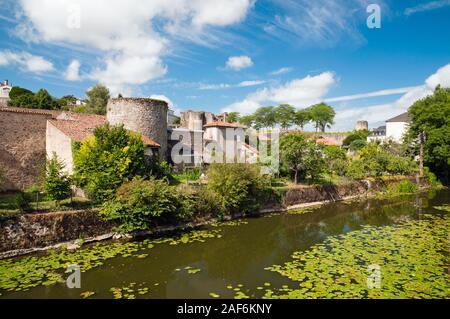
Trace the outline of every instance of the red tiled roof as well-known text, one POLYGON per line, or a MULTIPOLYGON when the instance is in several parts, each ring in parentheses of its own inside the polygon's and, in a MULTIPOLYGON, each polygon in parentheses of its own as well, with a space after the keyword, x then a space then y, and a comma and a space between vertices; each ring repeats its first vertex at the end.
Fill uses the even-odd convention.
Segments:
POLYGON ((213 127, 221 127, 238 128, 243 128, 243 129, 247 128, 247 127, 239 123, 231 123, 216 121, 214 122, 209 123, 205 125, 204 124, 204 128, 213 127))
MULTIPOLYGON (((89 114, 84 114, 68 112, 59 115, 58 119, 53 119, 49 121, 52 125, 59 129, 62 132, 73 140, 80 142, 84 140, 88 137, 93 134, 94 129, 98 126, 105 124, 107 121, 105 116, 89 114)), ((147 136, 141 135, 141 138, 145 146, 160 148, 160 145, 147 136)))
POLYGON ((10 107, 0 107, 0 112, 24 113, 27 114, 48 115, 54 118, 55 118, 61 114, 63 112, 56 110, 35 109, 28 108, 10 107))

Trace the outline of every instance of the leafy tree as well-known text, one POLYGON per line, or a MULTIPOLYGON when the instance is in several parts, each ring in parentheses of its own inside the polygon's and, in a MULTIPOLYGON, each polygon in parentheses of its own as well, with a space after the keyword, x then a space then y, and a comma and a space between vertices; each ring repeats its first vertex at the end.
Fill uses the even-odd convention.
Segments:
POLYGON ((294 124, 298 125, 299 126, 301 130, 303 130, 305 125, 309 123, 311 120, 311 115, 309 110, 307 109, 303 109, 296 112, 294 120, 294 124))
POLYGON ((123 126, 111 126, 107 124, 99 127, 94 130, 94 136, 88 138, 80 144, 74 146, 74 156, 75 172, 74 176, 79 186, 85 189, 90 198, 100 202, 109 199, 113 197, 117 188, 124 182, 131 180, 135 175, 142 175, 146 172, 145 153, 145 148, 139 134, 126 131, 123 126))
POLYGON ((71 192, 71 180, 67 173, 64 172, 64 164, 59 161, 55 153, 54 152, 51 159, 47 160, 46 165, 45 186, 44 186, 47 196, 53 200, 58 201, 65 199, 69 197, 71 192))
POLYGON ((260 172, 260 167, 256 165, 242 164, 212 164, 207 173, 208 179, 208 183, 205 190, 214 197, 216 202, 219 207, 219 211, 221 215, 234 214, 239 212, 244 214, 252 212, 258 209, 268 187, 266 180, 261 177, 260 172))
POLYGON ((325 160, 327 164, 328 172, 336 175, 341 176, 345 175, 346 169, 348 165, 348 161, 346 153, 343 149, 337 146, 326 146, 324 149, 325 160))
MULTIPOLYGON (((442 88, 439 86, 435 89, 434 94, 416 102, 410 107, 409 112, 411 119, 409 134, 410 140, 415 140, 417 145, 417 139, 420 133, 424 133, 425 137, 424 148, 424 162, 434 173, 447 182, 449 181, 450 161, 450 88, 442 88)), ((418 154, 417 147, 416 154, 418 154)))
POLYGON ((86 112, 89 113, 104 115, 106 114, 106 108, 108 101, 110 97, 110 93, 107 87, 101 84, 97 84, 86 92, 87 97, 86 112))
POLYGON ((282 129, 287 129, 295 123, 296 117, 295 119, 296 113, 295 108, 292 106, 288 104, 282 104, 280 105, 274 109, 274 112, 275 122, 280 125, 282 129))
POLYGON ((8 105, 14 107, 23 107, 32 108, 34 103, 34 93, 31 91, 27 89, 16 86, 14 86, 11 90, 9 94, 10 100, 8 101, 8 105))
POLYGON ((251 127, 254 123, 254 117, 255 116, 251 115, 240 116, 239 121, 240 123, 249 127, 251 127))
POLYGON ((266 106, 264 107, 259 107, 255 112, 253 115, 254 126, 257 130, 258 129, 266 127, 273 127, 276 123, 275 112, 275 108, 272 106, 266 106))
POLYGON ((238 112, 230 112, 229 114, 228 112, 227 121, 230 123, 235 123, 239 121, 240 113, 238 112))
POLYGON ((40 89, 34 96, 34 105, 36 108, 43 109, 54 109, 58 108, 58 106, 56 102, 53 98, 48 92, 48 91, 44 89, 40 89))
POLYGON ((334 109, 330 106, 324 103, 320 103, 309 108, 310 115, 312 120, 315 124, 316 130, 319 130, 324 133, 326 128, 331 128, 331 125, 334 124, 335 113, 334 109))
POLYGON ((371 133, 367 130, 358 130, 360 131, 355 131, 347 136, 344 140, 343 142, 343 146, 346 147, 350 146, 354 141, 359 140, 366 142, 368 137, 370 134, 371 133))
POLYGON ((140 177, 135 177, 132 181, 125 183, 119 187, 114 198, 110 201, 104 202, 101 214, 106 220, 117 221, 119 224, 118 230, 121 232, 127 232, 150 229, 152 222, 159 220, 186 219, 192 216, 195 209, 193 195, 174 187, 170 187, 167 181, 152 178, 145 180, 140 177))

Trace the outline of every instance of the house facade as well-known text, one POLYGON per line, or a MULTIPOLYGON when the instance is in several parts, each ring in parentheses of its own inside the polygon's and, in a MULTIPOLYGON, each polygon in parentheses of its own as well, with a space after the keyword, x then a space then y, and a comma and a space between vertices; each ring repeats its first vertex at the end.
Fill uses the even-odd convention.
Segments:
POLYGON ((9 94, 12 88, 8 80, 6 80, 0 83, 0 107, 6 107, 10 98, 9 99, 9 94))
POLYGON ((386 125, 373 130, 368 138, 368 141, 379 141, 383 142, 387 140, 391 140, 401 144, 404 136, 408 130, 410 121, 410 118, 408 112, 405 112, 386 121, 386 125))

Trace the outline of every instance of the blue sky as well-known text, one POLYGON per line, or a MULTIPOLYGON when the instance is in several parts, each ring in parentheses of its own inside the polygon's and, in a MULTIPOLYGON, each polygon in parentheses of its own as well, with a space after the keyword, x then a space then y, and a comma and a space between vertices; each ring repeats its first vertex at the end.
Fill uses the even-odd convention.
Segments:
POLYGON ((55 96, 70 94, 82 97, 87 89, 98 82, 106 84, 114 94, 133 96, 151 96, 168 99, 177 111, 191 109, 218 112, 225 110, 249 113, 259 106, 290 103, 301 109, 324 100, 337 109, 335 130, 349 130, 360 119, 368 120, 371 127, 381 125, 384 120, 405 111, 414 101, 431 93, 435 85, 450 86, 450 0, 422 1, 308 0, 213 0, 209 1, 167 0, 140 1, 72 0, 47 1, 43 0, 0 0, 0 78, 9 79, 14 84, 35 90, 46 88, 55 96), (378 4, 381 11, 381 28, 369 29, 366 22, 369 15, 366 10, 369 4, 378 4))

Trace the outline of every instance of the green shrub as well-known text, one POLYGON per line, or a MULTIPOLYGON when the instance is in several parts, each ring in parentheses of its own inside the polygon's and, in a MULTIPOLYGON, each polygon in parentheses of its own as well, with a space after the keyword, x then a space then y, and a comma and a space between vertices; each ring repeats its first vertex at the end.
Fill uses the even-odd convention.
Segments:
POLYGON ((437 176, 433 173, 432 173, 428 167, 424 167, 424 175, 426 178, 430 186, 431 186, 434 188, 440 188, 442 187, 442 183, 438 180, 437 176))
POLYGON ((387 190, 389 193, 394 194, 408 194, 417 192, 418 188, 416 184, 408 180, 407 180, 388 185, 387 190))
POLYGON ((58 201, 69 197, 71 193, 71 181, 68 175, 63 170, 64 166, 58 159, 55 153, 54 153, 52 158, 46 162, 45 188, 45 191, 48 197, 52 200, 58 201))
POLYGON ((363 161, 359 160, 353 160, 349 165, 347 168, 346 173, 347 176, 356 179, 362 179, 366 177, 366 173, 365 168, 363 161))
POLYGON ((261 200, 268 191, 268 182, 260 174, 260 167, 256 165, 242 164, 212 164, 207 173, 208 179, 208 183, 206 187, 207 191, 213 193, 217 201, 219 211, 221 215, 235 214, 239 212, 245 214, 252 212, 259 209, 261 200))
POLYGON ((112 221, 116 221, 119 225, 118 230, 121 232, 128 232, 140 230, 148 230, 152 222, 159 220, 166 221, 172 221, 189 219, 193 215, 195 203, 192 194, 170 186, 166 181, 153 178, 146 180, 140 177, 135 177, 132 181, 125 183, 117 189, 115 198, 104 203, 100 214, 107 220, 112 221))
POLYGON ((389 157, 389 158, 387 166, 387 172, 392 173, 390 174, 406 175, 410 175, 417 171, 418 170, 418 166, 416 162, 408 158, 393 155, 389 157))
POLYGON ((85 190, 90 199, 100 202, 113 198, 118 187, 138 175, 145 175, 146 169, 145 152, 145 148, 139 134, 128 132, 121 126, 113 126, 105 125, 94 129, 94 136, 88 138, 79 145, 74 145, 74 157, 75 171, 74 176, 78 185, 85 190))
POLYGON ((26 212, 30 210, 31 210, 30 203, 30 199, 28 195, 23 192, 20 192, 19 194, 14 197, 14 204, 16 208, 17 209, 22 213, 26 212))

